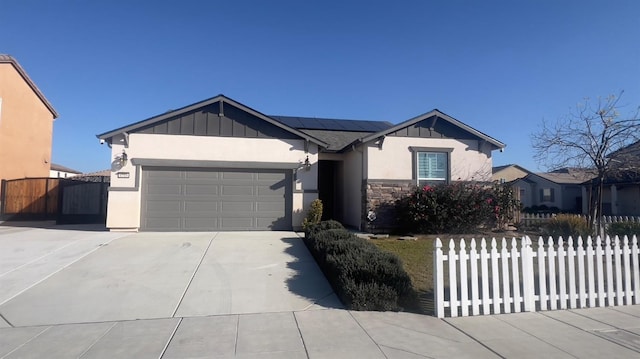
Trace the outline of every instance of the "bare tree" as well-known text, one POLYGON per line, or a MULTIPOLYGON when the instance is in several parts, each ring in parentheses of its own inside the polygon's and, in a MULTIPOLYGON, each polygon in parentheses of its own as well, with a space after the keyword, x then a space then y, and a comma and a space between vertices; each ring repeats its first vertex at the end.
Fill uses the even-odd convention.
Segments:
POLYGON ((565 167, 582 169, 592 172, 589 213, 591 220, 592 229, 601 234, 602 200, 603 182, 617 172, 628 170, 630 155, 625 149, 640 139, 640 128, 639 107, 624 117, 619 111, 621 107, 619 103, 622 92, 617 96, 613 95, 593 101, 585 99, 583 103, 577 105, 573 112, 553 123, 543 121, 540 131, 535 133, 531 136, 535 159, 539 164, 548 169, 556 169, 565 167))

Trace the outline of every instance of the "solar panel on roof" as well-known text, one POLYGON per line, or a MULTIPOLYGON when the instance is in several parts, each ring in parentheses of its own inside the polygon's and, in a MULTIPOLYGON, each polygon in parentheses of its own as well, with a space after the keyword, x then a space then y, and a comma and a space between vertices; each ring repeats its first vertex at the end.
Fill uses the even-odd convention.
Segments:
POLYGON ((297 129, 340 131, 378 132, 384 130, 392 126, 392 125, 386 122, 374 121, 351 120, 335 119, 315 118, 280 116, 271 116, 271 117, 288 126, 297 129))

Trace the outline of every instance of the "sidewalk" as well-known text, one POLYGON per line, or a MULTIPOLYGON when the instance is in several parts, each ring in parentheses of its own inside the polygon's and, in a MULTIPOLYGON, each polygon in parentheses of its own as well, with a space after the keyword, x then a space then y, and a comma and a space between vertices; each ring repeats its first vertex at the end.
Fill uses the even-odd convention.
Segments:
POLYGON ((212 358, 481 358, 541 358, 640 358, 640 306, 602 308, 441 319, 409 313, 379 312, 358 312, 334 309, 271 313, 152 319, 146 320, 24 327, 14 327, 0 318, 0 358, 212 358))

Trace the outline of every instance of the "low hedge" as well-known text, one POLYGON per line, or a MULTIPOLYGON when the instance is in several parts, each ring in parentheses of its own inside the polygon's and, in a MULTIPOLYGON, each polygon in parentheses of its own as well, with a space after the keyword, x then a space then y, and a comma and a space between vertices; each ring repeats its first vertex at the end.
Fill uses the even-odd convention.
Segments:
POLYGON ((640 236, 640 223, 634 222, 619 222, 617 223, 613 223, 609 225, 607 232, 611 237, 617 235, 621 238, 626 235, 631 239, 633 235, 640 236))
POLYGON ((381 311, 402 309, 402 304, 414 295, 410 278, 403 268, 401 260, 393 254, 382 251, 376 246, 364 239, 358 237, 346 230, 338 221, 326 221, 309 227, 305 234, 305 243, 338 296, 348 309, 357 310, 376 310, 381 311))

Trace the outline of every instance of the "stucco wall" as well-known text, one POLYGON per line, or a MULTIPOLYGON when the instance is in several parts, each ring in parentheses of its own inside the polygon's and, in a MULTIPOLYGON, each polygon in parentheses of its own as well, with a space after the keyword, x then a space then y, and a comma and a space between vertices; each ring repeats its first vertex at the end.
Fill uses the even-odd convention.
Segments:
POLYGON ((413 158, 410 147, 424 147, 438 149, 451 149, 451 181, 461 180, 490 181, 492 165, 490 147, 486 144, 481 145, 475 140, 467 140, 397 137, 386 137, 380 150, 376 145, 367 146, 368 162, 369 163, 366 179, 409 180, 413 178, 413 158))
POLYGON ((28 177, 48 177, 50 168, 53 121, 53 115, 10 63, 0 63, 0 96, 1 100, 0 119, 0 179, 12 179, 28 177))
POLYGON ((140 212, 141 202, 140 189, 136 190, 136 184, 142 185, 140 180, 144 167, 134 165, 135 159, 188 160, 202 161, 269 162, 300 164, 304 162, 307 156, 312 164, 310 171, 300 170, 294 175, 292 206, 292 226, 298 229, 311 201, 317 197, 317 146, 310 144, 309 153, 304 153, 304 140, 286 140, 255 138, 235 138, 204 136, 193 136, 146 134, 130 134, 127 147, 123 136, 114 137, 112 147, 112 165, 111 186, 118 189, 110 191, 107 216, 107 227, 112 228, 127 228, 135 229, 140 226, 140 212), (120 167, 115 159, 122 154, 123 148, 126 152, 129 160, 125 166, 120 167), (118 178, 117 172, 129 172, 129 178, 118 178), (137 215, 132 217, 132 212, 137 215))

